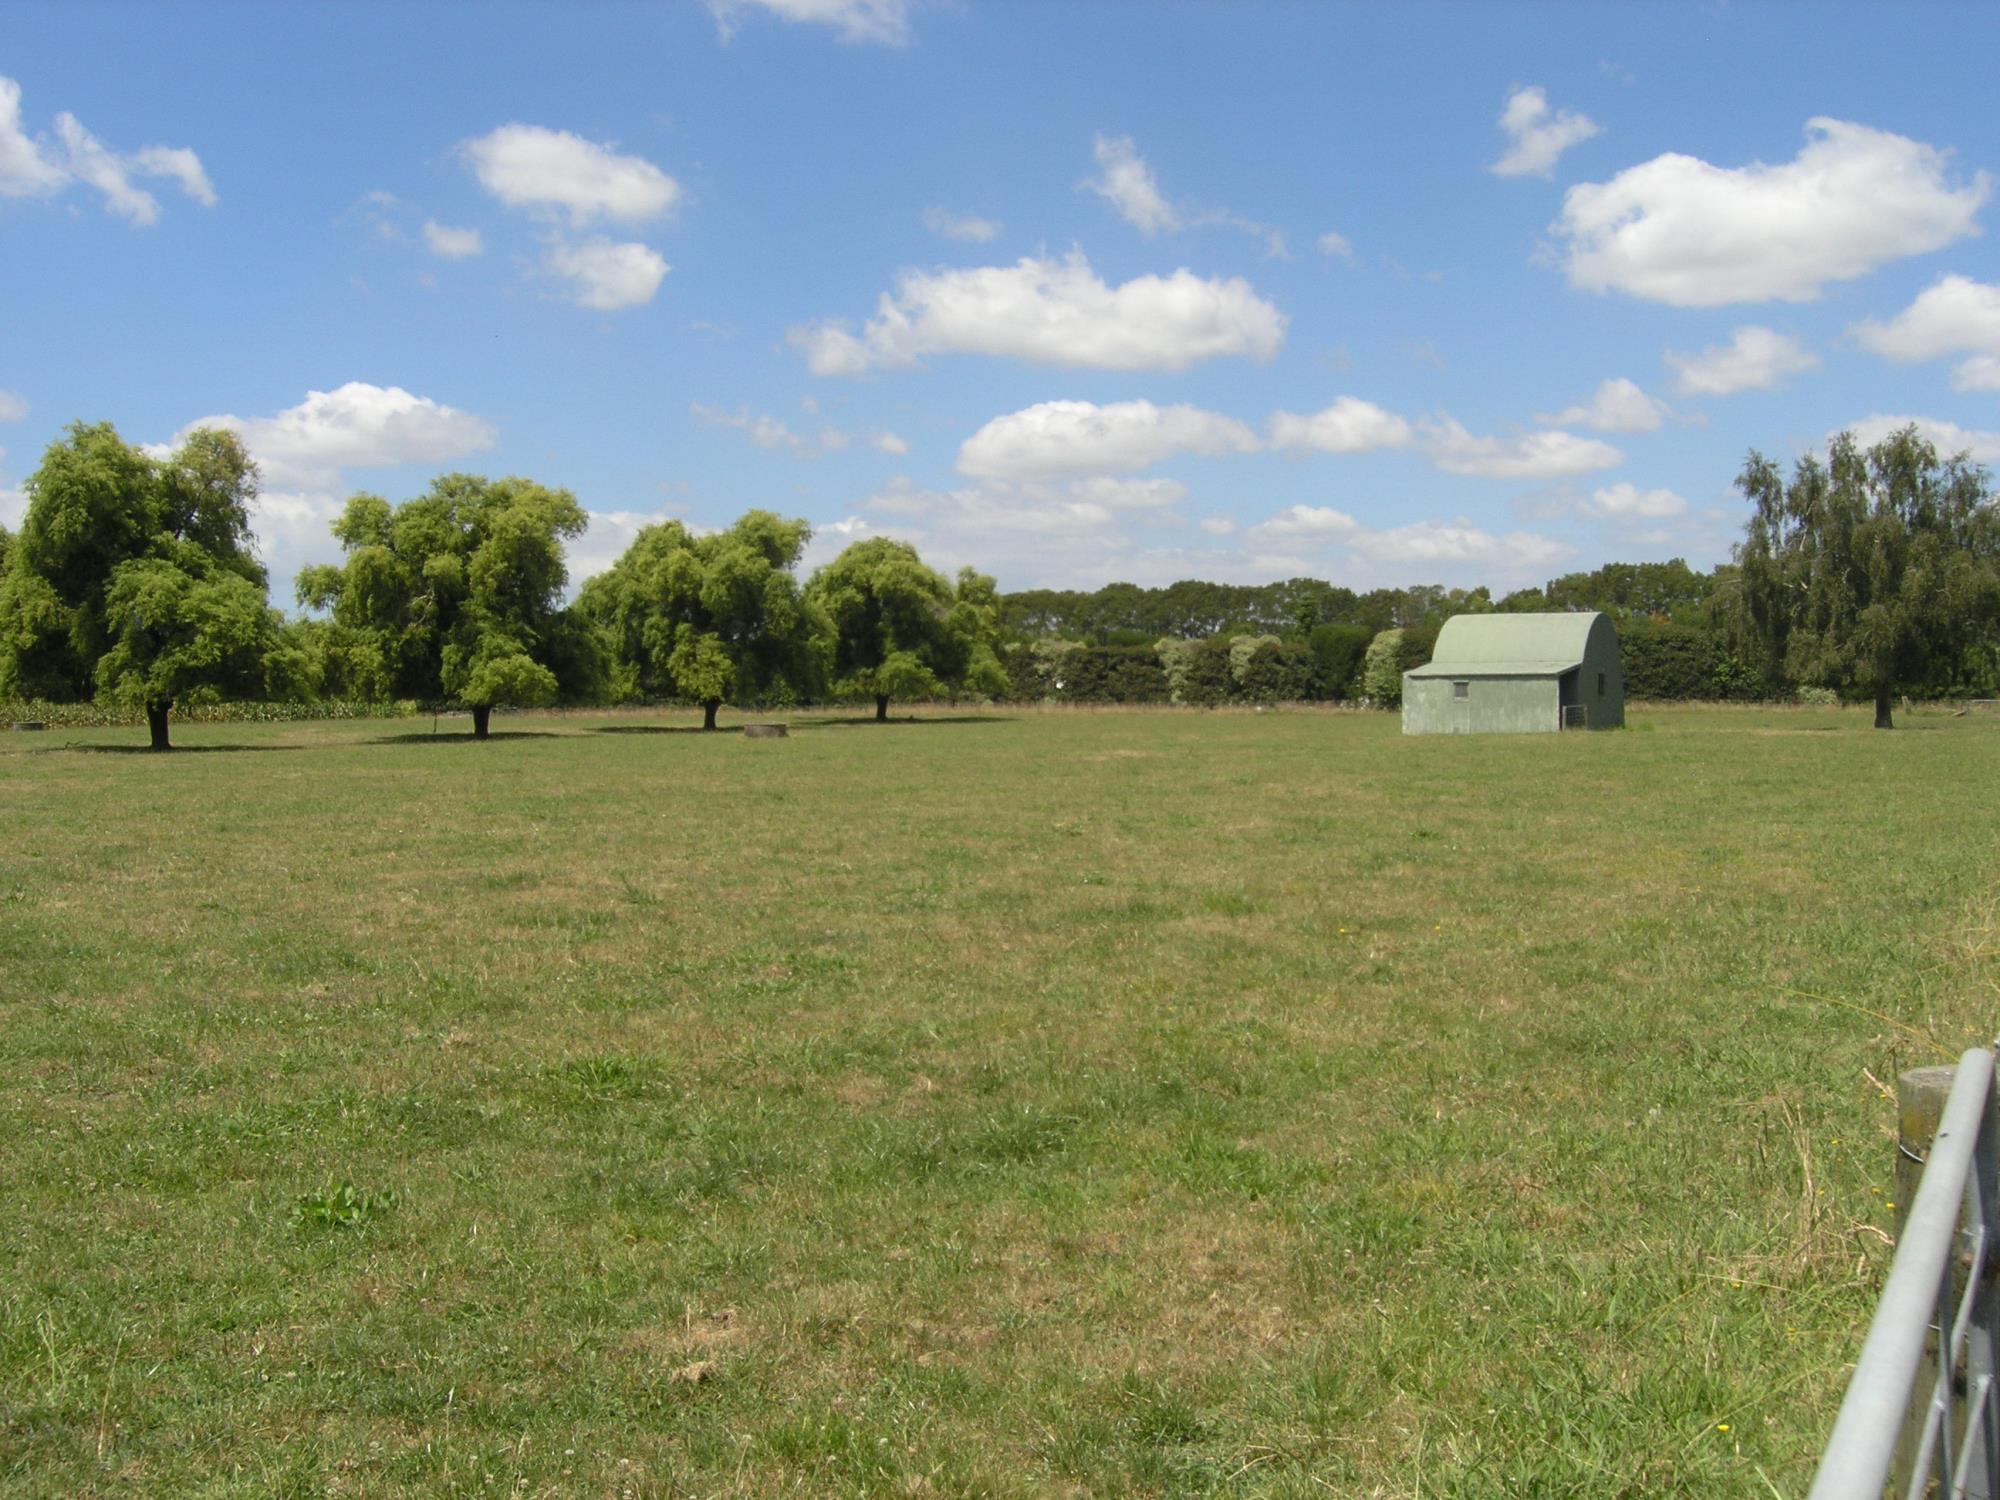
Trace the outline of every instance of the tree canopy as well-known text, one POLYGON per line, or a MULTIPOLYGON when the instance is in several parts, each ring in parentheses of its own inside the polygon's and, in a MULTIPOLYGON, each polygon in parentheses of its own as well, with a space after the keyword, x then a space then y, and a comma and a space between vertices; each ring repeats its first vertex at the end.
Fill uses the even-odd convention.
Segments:
POLYGON ((297 657, 278 648, 278 617, 267 605, 265 571, 253 555, 248 509, 257 492, 257 468, 234 433, 196 429, 169 455, 158 459, 124 442, 110 424, 77 424, 51 446, 24 486, 28 507, 0 574, 0 695, 75 698, 91 695, 144 710, 155 750, 169 749, 168 713, 196 693, 281 694, 292 685, 297 657))
POLYGON ((995 694, 1006 691, 1007 679, 995 653, 1000 600, 992 578, 962 569, 956 586, 923 563, 912 545, 882 537, 854 543, 813 577, 805 592, 809 601, 824 612, 833 630, 832 689, 837 697, 874 699, 877 721, 886 720, 889 701, 956 690, 995 694))
POLYGON ((812 532, 807 522, 753 509, 725 531, 697 537, 675 520, 644 528, 613 567, 584 585, 578 608, 609 637, 620 695, 683 698, 703 705, 705 729, 714 729, 720 705, 813 694, 822 678, 830 631, 824 616, 806 600, 793 570, 812 532))
POLYGON ((1911 426, 1863 450, 1850 432, 1834 438, 1825 463, 1810 453, 1798 461, 1788 484, 1775 463, 1752 450, 1737 483, 1756 508, 1737 552, 1739 618, 1773 674, 1874 701, 1877 728, 1892 727, 1891 699, 1898 690, 1948 686, 1965 667, 1968 652, 1991 642, 2000 616, 2000 522, 1984 470, 1965 455, 1945 458, 1911 426))
POLYGON ((333 529, 346 554, 345 564, 302 569, 298 583, 300 603, 330 611, 334 628, 324 650, 351 688, 365 695, 452 702, 472 710, 475 736, 486 738, 493 706, 541 706, 556 700, 567 627, 560 600, 567 580, 562 543, 583 534, 588 520, 572 494, 520 478, 493 479, 452 473, 435 480, 426 494, 395 507, 370 493, 353 496, 333 529))

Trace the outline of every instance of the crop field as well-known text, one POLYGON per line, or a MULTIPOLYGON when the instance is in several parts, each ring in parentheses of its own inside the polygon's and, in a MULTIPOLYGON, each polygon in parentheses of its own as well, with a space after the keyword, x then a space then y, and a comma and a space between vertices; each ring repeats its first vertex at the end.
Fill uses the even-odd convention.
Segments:
POLYGON ((1390 715, 926 711, 887 726, 802 717, 784 741, 692 732, 688 714, 506 719, 485 745, 426 722, 175 726, 176 755, 134 754, 140 730, 0 736, 0 1493, 28 1495, 1799 1496, 1887 1263, 1893 1112, 1877 1085, 1990 1036, 2000 1009, 2000 723, 1917 712, 1884 735, 1858 710, 1637 710, 1622 734, 1404 740, 1390 715))

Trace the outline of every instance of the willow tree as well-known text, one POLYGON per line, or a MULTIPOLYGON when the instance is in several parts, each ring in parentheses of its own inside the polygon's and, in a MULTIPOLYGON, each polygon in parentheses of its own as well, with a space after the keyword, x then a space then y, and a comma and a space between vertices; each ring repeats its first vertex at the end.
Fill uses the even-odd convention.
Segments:
POLYGON ((1874 702, 1876 728, 1892 728, 1891 700, 1899 689, 1949 683, 1974 647, 1991 640, 2000 619, 2000 522, 1985 469, 1963 454, 1945 459, 1912 425, 1863 450, 1850 432, 1833 439, 1825 463, 1810 453, 1798 461, 1788 484, 1777 465, 1753 450, 1736 484, 1756 507, 1737 551, 1739 621, 1763 652, 1770 673, 1874 702))
POLYGON ((582 592, 578 608, 607 636, 623 691, 632 696, 685 699, 702 705, 705 730, 715 730, 718 710, 725 703, 749 703, 780 694, 810 695, 823 675, 827 629, 823 617, 807 603, 793 570, 811 534, 808 523, 753 509, 724 531, 696 537, 676 520, 644 528, 612 568, 592 579, 582 592))
POLYGON ((144 712, 153 750, 170 750, 169 715, 196 695, 222 693, 261 696, 293 665, 292 654, 276 651, 279 618, 267 605, 265 570, 253 555, 248 511, 257 491, 257 468, 234 433, 198 429, 160 459, 124 442, 110 424, 75 424, 51 446, 24 486, 28 507, 0 574, 0 695, 75 699, 90 696, 144 712))
POLYGON ((840 697, 874 699, 876 721, 885 721, 890 700, 928 697, 959 690, 990 694, 1005 693, 1009 684, 995 652, 1000 604, 993 580, 968 568, 961 571, 956 586, 923 563, 914 547, 885 537, 856 542, 815 575, 807 587, 807 598, 825 612, 833 633, 833 692, 840 697))
POLYGON ((330 611, 344 672, 390 696, 449 702, 471 710, 476 738, 487 738, 494 706, 542 706, 554 701, 560 688, 553 666, 564 632, 561 598, 567 579, 562 542, 582 535, 588 520, 572 494, 523 479, 451 474, 436 479, 427 493, 393 508, 380 497, 362 493, 351 498, 333 529, 346 554, 344 563, 305 569, 297 580, 300 603, 330 611))

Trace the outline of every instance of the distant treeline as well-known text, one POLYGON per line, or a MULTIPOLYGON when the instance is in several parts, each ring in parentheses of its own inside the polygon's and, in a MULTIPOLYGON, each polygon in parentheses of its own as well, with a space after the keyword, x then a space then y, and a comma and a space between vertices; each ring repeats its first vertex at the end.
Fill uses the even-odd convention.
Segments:
MULTIPOLYGON (((1798 684, 1752 666, 1761 656, 1738 640, 1729 611, 1734 568, 1700 572, 1677 559, 1662 563, 1614 563, 1493 598, 1488 589, 1458 590, 1431 586, 1358 592, 1309 578, 1248 587, 1187 581, 1152 589, 1119 583, 1094 591, 1029 590, 1000 596, 1003 656, 1018 698, 1082 702, 1215 704, 1308 701, 1395 703, 1402 672, 1428 661, 1442 623, 1462 613, 1600 610, 1615 620, 1623 645, 1628 697, 1645 699, 1740 700, 1791 696, 1798 684)), ((1976 661, 1954 679, 1934 685, 1941 694, 1993 692, 1992 661, 1976 661)))

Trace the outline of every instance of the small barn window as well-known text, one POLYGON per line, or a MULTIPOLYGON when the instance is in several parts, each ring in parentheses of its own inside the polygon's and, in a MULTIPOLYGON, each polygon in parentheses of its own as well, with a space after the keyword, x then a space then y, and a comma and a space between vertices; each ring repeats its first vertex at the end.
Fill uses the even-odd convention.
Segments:
POLYGON ((1600 671, 1597 675, 1597 695, 1601 698, 1605 696, 1606 692, 1606 674, 1600 671))
POLYGON ((1460 700, 1469 698, 1469 681, 1454 681, 1452 685, 1453 697, 1460 700))

